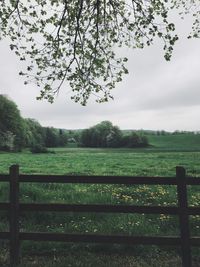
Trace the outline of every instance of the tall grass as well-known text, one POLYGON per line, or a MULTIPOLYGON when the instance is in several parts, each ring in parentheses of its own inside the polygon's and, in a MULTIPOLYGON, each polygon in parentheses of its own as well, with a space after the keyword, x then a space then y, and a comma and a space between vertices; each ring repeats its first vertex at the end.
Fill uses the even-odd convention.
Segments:
MULTIPOLYGON (((159 152, 142 150, 120 149, 88 149, 67 148, 55 150, 55 154, 44 154, 32 155, 28 150, 18 154, 10 153, 0 153, 0 173, 8 173, 8 166, 16 163, 20 165, 20 173, 35 174, 41 174, 100 175, 112 175, 175 176, 175 165, 185 166, 189 175, 200 176, 200 152, 159 152)), ((121 214, 69 213, 44 212, 34 213, 24 212, 21 216, 21 231, 28 231, 58 232, 73 233, 121 234, 134 235, 179 235, 179 230, 177 216, 156 215, 121 214)), ((39 184, 32 183, 20 185, 20 202, 55 203, 92 203, 149 205, 177 205, 175 186, 137 186, 64 184, 39 184)), ((157 259, 158 265, 150 257, 160 253, 160 247, 139 246, 135 247, 127 246, 91 246, 74 244, 23 242, 22 247, 23 254, 27 255, 31 252, 36 254, 49 252, 55 256, 55 261, 48 259, 45 265, 40 257, 36 257, 34 264, 29 257, 24 256, 25 266, 119 266, 170 266, 164 256, 170 261, 170 257, 174 259, 174 266, 180 266, 179 251, 166 248, 164 254, 160 254, 163 264, 159 265, 161 261, 157 259), (115 256, 108 260, 107 251, 113 254, 123 252, 125 256, 115 256), (64 258, 61 260, 56 254, 68 252, 68 259, 64 258), (94 253, 98 252, 102 255, 101 259, 94 253), (148 258, 149 265, 141 258, 148 258), (88 262, 86 254, 91 256, 90 261, 88 262), (80 257, 70 255, 80 253, 80 257)), ((200 201, 199 187, 190 186, 188 190, 190 205, 194 206, 199 205, 200 201)), ((200 216, 191 216, 190 220, 191 230, 193 235, 199 234, 200 216)), ((6 201, 8 197, 8 184, 0 183, 0 201, 6 201)), ((7 229, 8 214, 0 213, 0 230, 7 229)), ((199 250, 193 250, 193 255, 197 260, 199 250)), ((2 242, 2 248, 6 247, 2 242)))

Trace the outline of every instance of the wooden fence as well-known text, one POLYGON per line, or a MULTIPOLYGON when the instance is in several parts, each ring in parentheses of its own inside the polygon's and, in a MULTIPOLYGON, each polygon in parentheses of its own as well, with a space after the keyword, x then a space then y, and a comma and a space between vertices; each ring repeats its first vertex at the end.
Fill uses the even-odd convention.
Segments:
POLYGON ((182 267, 192 267, 191 250, 191 246, 200 246, 200 236, 194 237, 190 237, 189 218, 190 215, 200 215, 200 206, 194 207, 188 207, 187 200, 187 185, 200 185, 200 178, 187 177, 183 167, 176 167, 176 177, 131 177, 127 176, 123 177, 103 176, 83 176, 39 175, 23 175, 19 174, 19 165, 14 165, 10 167, 8 175, 0 174, 0 182, 9 182, 10 186, 10 201, 7 203, 0 203, 0 210, 9 211, 9 232, 0 232, 0 239, 10 240, 10 263, 11 267, 17 266, 20 261, 20 241, 26 240, 39 241, 52 241, 102 243, 140 245, 167 245, 181 247, 182 255, 182 267), (136 236, 114 235, 80 234, 48 233, 20 232, 19 222, 21 210, 29 212, 34 211, 78 212, 93 212, 116 213, 129 213, 152 214, 166 214, 179 216, 180 228, 180 236, 136 236), (57 204, 19 203, 19 183, 79 183, 104 184, 147 185, 175 185, 177 189, 178 206, 147 206, 125 205, 96 205, 87 204, 81 205, 57 204))

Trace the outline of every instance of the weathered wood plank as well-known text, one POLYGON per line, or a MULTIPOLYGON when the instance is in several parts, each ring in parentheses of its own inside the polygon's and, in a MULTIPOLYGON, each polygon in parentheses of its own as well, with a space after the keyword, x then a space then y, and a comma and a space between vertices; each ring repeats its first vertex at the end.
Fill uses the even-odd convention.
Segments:
POLYGON ((24 233, 20 233, 20 240, 44 241, 48 241, 69 242, 78 242, 99 243, 112 243, 136 245, 142 244, 145 245, 172 245, 176 246, 181 244, 181 240, 180 237, 169 237, 147 236, 132 236, 114 235, 116 236, 109 235, 105 235, 83 234, 76 234, 54 233, 28 233, 22 232, 24 233))
POLYGON ((19 174, 19 167, 18 165, 14 165, 10 167, 10 262, 12 267, 14 267, 18 265, 20 261, 20 256, 19 258, 20 250, 19 229, 19 180, 18 182, 19 174))
POLYGON ((110 205, 88 204, 52 204, 38 204, 34 203, 30 204, 24 203, 20 205, 20 211, 47 211, 68 212, 95 212, 116 213, 130 213, 161 214, 170 214, 174 215, 178 213, 178 208, 176 207, 172 207, 150 206, 146 206, 124 205, 110 205))
POLYGON ((187 193, 187 189, 186 176, 185 169, 182 167, 176 167, 176 175, 178 180, 177 189, 178 204, 179 210, 179 216, 181 240, 182 258, 182 263, 183 267, 191 267, 192 265, 191 248, 190 241, 190 237, 189 218, 188 214, 187 193))
POLYGON ((27 182, 48 183, 82 183, 103 184, 126 184, 124 185, 148 184, 157 185, 155 184, 172 185, 176 185, 177 181, 175 177, 142 177, 120 176, 71 176, 55 175, 49 176, 51 175, 20 175, 19 177, 19 181, 22 182, 27 182))

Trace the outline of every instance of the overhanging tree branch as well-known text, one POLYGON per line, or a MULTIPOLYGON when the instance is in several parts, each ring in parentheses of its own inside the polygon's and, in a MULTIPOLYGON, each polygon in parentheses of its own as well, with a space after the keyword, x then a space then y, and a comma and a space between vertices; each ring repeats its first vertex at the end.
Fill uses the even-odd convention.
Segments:
POLYGON ((73 93, 71 97, 75 102, 79 102, 83 105, 86 104, 91 95, 95 95, 97 102, 107 101, 112 97, 111 93, 117 82, 121 81, 124 74, 129 73, 125 66, 128 58, 118 58, 115 51, 117 47, 128 46, 135 48, 142 48, 146 45, 152 45, 155 38, 159 38, 163 41, 165 59, 169 60, 172 54, 173 47, 178 38, 175 32, 175 25, 167 19, 171 9, 182 8, 181 17, 184 11, 194 14, 193 32, 188 37, 199 37, 200 33, 199 27, 200 5, 198 1, 190 0, 171 0, 166 3, 161 0, 79 0, 75 1, 59 0, 40 0, 24 1, 2 0, 0 8, 0 31, 1 37, 10 37, 10 47, 20 59, 27 62, 27 69, 19 73, 26 76, 26 83, 33 80, 41 89, 39 99, 44 98, 53 103, 55 94, 57 94, 63 86, 70 86, 73 93))

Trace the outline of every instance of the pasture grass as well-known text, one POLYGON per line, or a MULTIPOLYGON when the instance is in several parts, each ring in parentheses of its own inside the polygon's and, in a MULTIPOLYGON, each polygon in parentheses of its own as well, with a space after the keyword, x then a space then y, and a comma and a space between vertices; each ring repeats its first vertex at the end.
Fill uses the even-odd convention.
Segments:
POLYGON ((154 149, 160 150, 183 151, 200 151, 200 134, 186 133, 182 134, 178 134, 172 135, 167 134, 165 135, 148 135, 149 143, 152 145, 154 149))
MULTIPOLYGON (((29 174, 51 174, 74 175, 105 175, 162 176, 175 176, 175 166, 180 165, 185 167, 188 175, 200 177, 200 151, 157 151, 152 148, 146 149, 100 149, 66 148, 51 149, 55 153, 45 154, 31 154, 28 150, 20 153, 0 153, 0 173, 8 173, 9 165, 20 164, 20 173, 29 174)), ((97 246, 54 243, 23 242, 22 249, 24 256, 21 266, 96 266, 162 266, 180 266, 179 252, 174 253, 172 249, 166 249, 163 255, 157 247, 141 246, 134 247, 128 246, 122 246, 117 251, 116 246, 105 247, 101 245, 97 246), (45 265, 43 257, 32 257, 26 256, 31 252, 36 254, 40 252, 46 253, 47 251, 55 257, 47 259, 45 265), (68 251, 67 257, 58 257, 59 253, 68 251), (123 252, 120 256, 116 256, 116 251, 123 252), (173 257, 174 263, 169 265, 173 257), (85 252, 83 247, 89 248, 85 252), (127 251, 131 255, 125 255, 127 251), (111 256, 106 255, 109 251, 111 256), (74 256, 78 252, 79 256, 74 256)), ((122 214, 66 213, 59 214, 51 212, 31 213, 26 212, 21 215, 21 231, 28 231, 58 232, 73 233, 121 234, 134 235, 179 235, 179 230, 177 216, 155 215, 122 214)), ((177 205, 175 186, 137 186, 62 184, 37 184, 32 183, 20 185, 20 202, 63 203, 89 203, 153 205, 177 205)), ((199 186, 188 188, 189 204, 193 206, 199 205, 200 201, 199 186)), ((191 231, 193 235, 199 235, 200 216, 190 216, 191 231)), ((0 183, 0 201, 8 201, 8 187, 7 183, 0 183)), ((7 229, 8 214, 0 212, 0 232, 7 229)), ((193 254, 194 260, 199 260, 199 249, 194 249, 193 254)), ((0 242, 3 248, 5 246, 4 242, 0 242)))
MULTIPOLYGON (((157 254, 150 254, 143 258, 139 256, 135 256, 120 250, 120 247, 116 248, 114 253, 102 252, 102 248, 100 251, 91 251, 84 247, 83 247, 80 254, 80 248, 78 251, 74 249, 66 250, 64 254, 59 253, 59 255, 55 250, 50 256, 49 254, 27 255, 22 255, 22 262, 18 267, 95 267, 93 266, 100 267, 173 267, 181 267, 181 259, 172 253, 169 258, 169 254, 164 251, 160 250, 157 254)), ((8 257, 5 250, 4 257, 0 258, 1 267, 8 267, 6 257, 8 257)), ((195 267, 199 267, 198 263, 194 262, 195 267)))
POLYGON ((160 151, 144 149, 100 149, 68 148, 59 148, 55 149, 50 149, 56 153, 44 154, 33 154, 28 151, 26 151, 19 153, 0 153, 0 173, 7 173, 11 164, 20 164, 20 172, 26 174, 46 174, 79 175, 115 175, 120 176, 128 175, 151 176, 175 176, 175 167, 180 165, 186 168, 188 175, 199 176, 200 172, 200 152, 168 151, 160 151))

